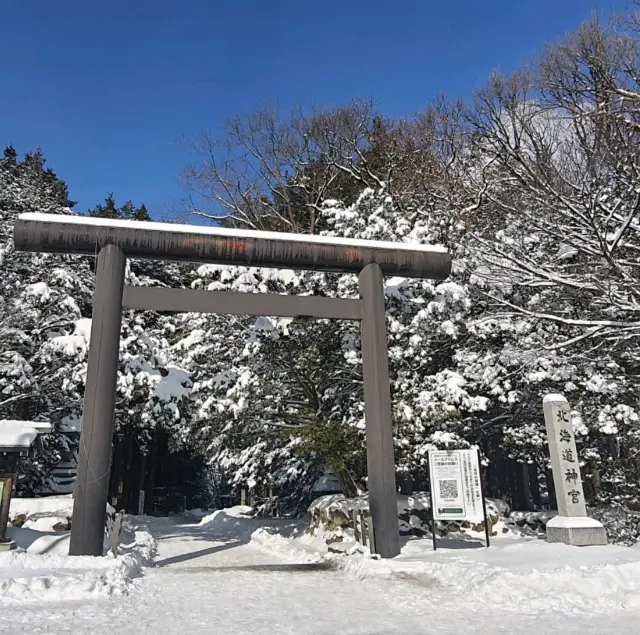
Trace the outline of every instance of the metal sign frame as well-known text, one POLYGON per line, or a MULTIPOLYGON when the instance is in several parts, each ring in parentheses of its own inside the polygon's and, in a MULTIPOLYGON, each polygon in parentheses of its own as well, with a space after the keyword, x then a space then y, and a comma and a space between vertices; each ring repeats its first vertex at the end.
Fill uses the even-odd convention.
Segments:
POLYGON ((122 309, 129 309, 269 316, 299 316, 356 320, 361 322, 368 481, 370 504, 377 552, 386 559, 400 553, 384 295, 383 275, 445 279, 451 271, 451 256, 441 249, 422 245, 411 245, 182 225, 109 220, 65 215, 21 214, 13 227, 16 250, 97 255, 96 276, 81 436, 70 545, 70 555, 101 555, 103 551, 104 523, 110 469, 122 309), (129 287, 124 284, 127 257, 264 267, 358 273, 360 299, 199 291, 184 289, 129 287))

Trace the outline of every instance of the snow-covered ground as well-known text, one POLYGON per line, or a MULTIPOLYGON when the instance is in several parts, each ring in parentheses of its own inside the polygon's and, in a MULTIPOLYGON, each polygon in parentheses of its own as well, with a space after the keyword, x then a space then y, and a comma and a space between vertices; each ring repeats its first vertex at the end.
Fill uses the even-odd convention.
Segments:
MULTIPOLYGON (((122 555, 117 558, 110 556, 102 558, 79 557, 72 558, 68 556, 69 542, 69 531, 56 531, 54 527, 67 523, 72 511, 72 496, 55 496, 41 499, 12 499, 10 515, 11 520, 24 515, 26 519, 21 527, 9 527, 8 534, 17 544, 18 549, 7 553, 0 553, 0 614, 4 615, 10 607, 27 605, 31 607, 37 604, 71 600, 75 601, 118 596, 127 593, 133 579, 141 576, 143 567, 151 565, 155 551, 155 541, 149 533, 141 531, 128 533, 122 546, 122 555)), ((0 632, 5 627, 0 619, 0 632)))
MULTIPOLYGON (((472 536, 465 540, 443 540, 437 552, 432 553, 430 540, 410 540, 396 561, 377 561, 360 552, 347 556, 328 553, 322 539, 303 535, 303 526, 297 521, 253 519, 237 508, 224 512, 173 519, 133 518, 136 540, 127 547, 129 554, 117 558, 87 559, 35 553, 0 555, 0 633, 89 633, 93 635, 259 633, 331 634, 494 633, 561 633, 565 635, 637 634, 640 621, 640 549, 619 547, 572 548, 509 535, 496 537, 488 550, 472 536), (7 593, 1 582, 8 574, 15 579, 22 576, 29 593, 7 593), (117 578, 119 583, 79 587, 80 572, 97 581, 100 574, 117 578), (156 564, 139 575, 139 567, 154 548, 147 531, 157 540, 156 564), (34 583, 40 574, 49 582, 34 583)), ((41 526, 47 512, 39 511, 41 526)))

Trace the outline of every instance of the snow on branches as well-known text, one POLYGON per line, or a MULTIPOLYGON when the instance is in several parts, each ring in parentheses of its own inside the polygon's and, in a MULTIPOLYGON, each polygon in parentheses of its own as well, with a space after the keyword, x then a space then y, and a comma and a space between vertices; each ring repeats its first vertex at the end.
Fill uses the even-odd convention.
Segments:
MULTIPOLYGON (((621 34, 590 21, 523 72, 505 78, 496 74, 469 104, 437 101, 412 121, 390 121, 361 105, 282 122, 271 114, 232 122, 237 162, 215 161, 188 175, 198 191, 210 191, 229 214, 223 224, 365 239, 446 246, 455 258, 451 277, 445 282, 390 277, 384 282, 397 469, 423 479, 429 448, 481 446, 487 461, 508 460, 530 466, 544 487, 548 459, 540 399, 547 392, 562 392, 569 398, 589 499, 640 505, 636 492, 640 474, 639 440, 640 236, 640 96, 636 32, 621 34), (259 153, 246 165, 244 152, 251 147, 259 153)), ((116 423, 143 431, 161 427, 171 432, 174 445, 196 450, 235 486, 270 486, 299 497, 325 465, 334 466, 345 486, 362 485, 365 475, 360 333, 356 323, 315 320, 124 312, 116 423)), ((35 153, 20 161, 11 147, 0 161, 0 335, 0 414, 7 418, 47 418, 61 430, 79 419, 86 367, 94 265, 92 259, 15 253, 10 236, 17 211, 70 213, 66 187, 35 153)), ((127 283, 244 292, 311 294, 346 298, 358 296, 357 278, 323 273, 207 265, 198 266, 132 261, 127 268, 127 283)))

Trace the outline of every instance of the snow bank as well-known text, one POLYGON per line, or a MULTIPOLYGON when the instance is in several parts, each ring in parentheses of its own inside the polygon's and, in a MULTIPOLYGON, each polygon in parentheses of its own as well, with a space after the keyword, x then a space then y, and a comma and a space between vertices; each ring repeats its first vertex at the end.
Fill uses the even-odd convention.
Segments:
MULTIPOLYGON (((354 510, 368 511, 369 503, 367 494, 352 498, 345 498, 341 493, 317 498, 309 507, 310 521, 312 532, 323 530, 329 542, 343 539, 351 534, 353 526, 352 515, 354 510)), ((400 535, 423 537, 431 534, 431 525, 430 494, 426 492, 416 492, 411 495, 397 495, 397 505, 400 535)), ((460 533, 475 536, 484 536, 484 521, 477 524, 459 521, 437 521, 436 525, 438 536, 460 533)), ((487 498, 485 503, 489 527, 492 534, 511 532, 510 528, 506 527, 500 509, 502 502, 487 498)))
POLYGON ((253 532, 251 536, 251 543, 260 548, 287 561, 297 563, 318 563, 328 561, 327 546, 325 538, 321 533, 312 536, 308 533, 296 538, 288 538, 272 530, 262 527, 253 532))
POLYGON ((201 518, 198 525, 211 535, 222 535, 232 537, 244 537, 248 538, 257 527, 257 523, 254 517, 256 512, 252 507, 241 505, 221 510, 217 510, 201 518))
POLYGON ((253 507, 245 505, 237 505, 232 507, 216 511, 222 511, 225 515, 237 518, 242 518, 253 517, 255 514, 255 510, 253 507))
POLYGON ((196 524, 190 525, 198 536, 211 541, 224 540, 231 540, 245 544, 253 541, 255 536, 265 532, 265 536, 272 537, 275 541, 279 538, 286 541, 293 537, 302 535, 307 528, 306 522, 298 519, 276 518, 256 515, 256 509, 248 506, 237 506, 216 511, 204 517, 196 524))
MULTIPOLYGON (((60 526, 67 526, 72 513, 73 501, 72 496, 52 496, 41 498, 15 498, 11 500, 10 517, 18 526, 8 527, 8 536, 18 545, 16 550, 0 554, 0 605, 9 603, 75 600, 125 594, 133 579, 141 575, 142 568, 151 564, 156 550, 156 542, 148 532, 140 531, 133 532, 129 543, 120 545, 120 555, 99 557, 68 557, 70 531, 55 531, 60 526)), ((105 552, 108 552, 108 541, 105 535, 105 552)))
POLYGON ((66 555, 68 548, 68 535, 53 536, 43 535, 31 545, 29 552, 19 551, 0 553, 0 605, 19 602, 49 602, 65 600, 85 600, 91 598, 126 594, 132 581, 141 575, 143 567, 150 565, 155 552, 155 542, 151 535, 145 532, 136 532, 134 543, 123 546, 123 555, 98 558, 66 555))
MULTIPOLYGON (((331 494, 319 497, 312 502, 308 510, 312 519, 316 519, 330 525, 347 526, 351 524, 353 510, 368 510, 369 505, 367 493, 353 498, 347 498, 342 494, 331 494)), ((399 519, 403 514, 417 510, 427 513, 430 509, 430 497, 428 493, 422 493, 418 492, 410 496, 397 495, 397 506, 399 519)))
POLYGON ((24 515, 31 519, 47 516, 71 517, 73 508, 73 499, 72 495, 61 495, 59 496, 51 496, 39 498, 12 498, 10 508, 10 519, 20 515, 24 515))
POLYGON ((202 517, 199 524, 202 525, 207 525, 213 529, 217 526, 223 527, 227 526, 230 521, 238 522, 242 522, 242 519, 251 519, 255 514, 254 509, 249 506, 238 505, 233 507, 215 511, 202 517))
POLYGON ((594 547, 583 549, 534 540, 476 549, 458 547, 425 553, 424 541, 409 543, 398 561, 378 561, 362 556, 341 559, 338 564, 344 570, 361 579, 376 577, 403 579, 424 584, 431 589, 432 597, 443 606, 451 605, 452 611, 459 600, 474 605, 480 610, 494 610, 518 612, 554 610, 565 611, 632 609, 640 608, 640 552, 613 547, 594 547))
POLYGON ((640 549, 614 546, 579 548, 533 540, 507 538, 495 541, 488 550, 476 541, 444 540, 446 546, 433 553, 430 540, 414 539, 407 541, 399 558, 391 560, 374 559, 360 546, 346 544, 343 554, 329 553, 323 537, 306 535, 292 540, 262 528, 252 535, 252 544, 290 561, 301 562, 327 562, 359 580, 394 580, 394 596, 414 603, 421 588, 431 601, 454 612, 461 601, 481 611, 517 612, 574 611, 609 611, 640 608, 640 549))
POLYGON ((212 513, 211 509, 193 508, 195 509, 188 509, 183 512, 183 515, 189 517, 200 520, 207 516, 211 515, 212 513))

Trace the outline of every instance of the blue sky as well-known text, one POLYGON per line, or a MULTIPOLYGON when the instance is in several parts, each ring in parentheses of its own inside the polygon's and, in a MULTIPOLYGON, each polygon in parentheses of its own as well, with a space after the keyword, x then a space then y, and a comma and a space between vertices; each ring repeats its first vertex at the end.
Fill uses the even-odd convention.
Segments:
POLYGON ((117 199, 147 203, 153 216, 161 217, 182 196, 177 177, 188 159, 178 140, 205 129, 217 132, 226 119, 274 99, 284 106, 312 102, 321 106, 338 105, 356 97, 376 99, 381 110, 390 115, 409 115, 421 109, 435 95, 465 96, 483 84, 493 67, 509 72, 547 42, 559 38, 598 8, 604 18, 624 5, 624 0, 597 2, 593 0, 439 0, 323 0, 315 2, 280 0, 113 0, 106 2, 32 0, 28 3, 6 2, 0 11, 0 144, 12 143, 20 153, 42 146, 52 168, 68 182, 79 211, 84 211, 113 190, 117 199))

